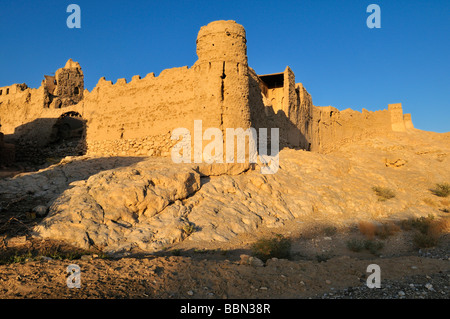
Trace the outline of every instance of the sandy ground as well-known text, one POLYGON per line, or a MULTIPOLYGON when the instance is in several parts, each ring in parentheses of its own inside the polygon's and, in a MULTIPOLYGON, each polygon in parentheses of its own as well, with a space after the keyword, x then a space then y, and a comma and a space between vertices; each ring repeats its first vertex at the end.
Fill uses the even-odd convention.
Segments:
MULTIPOLYGON (((436 274, 444 275, 436 286, 440 291, 425 291, 430 293, 407 296, 405 298, 449 298, 450 281, 449 238, 444 235, 438 247, 420 252, 412 247, 409 231, 402 231, 385 240, 385 247, 376 255, 366 252, 350 252, 345 244, 348 238, 361 238, 361 234, 352 228, 340 230, 330 236, 326 236, 315 223, 304 221, 281 229, 261 229, 257 233, 239 236, 230 243, 218 245, 204 244, 200 250, 197 242, 194 248, 186 242, 175 245, 158 254, 129 256, 112 259, 94 255, 86 255, 80 259, 64 260, 31 258, 27 261, 0 266, 0 298, 165 298, 211 299, 260 298, 266 299, 281 298, 319 298, 346 289, 366 286, 367 266, 374 263, 380 266, 382 285, 384 280, 394 281, 404 285, 419 284, 420 278, 426 281, 436 274), (270 259, 261 267, 242 264, 240 255, 251 254, 250 244, 258 238, 270 236, 277 233, 292 237, 291 259, 270 259), (72 264, 80 266, 80 289, 67 287, 68 272, 67 267, 72 264), (297 239, 298 232, 305 233, 307 229, 311 232, 306 236, 297 239), (429 251, 430 257, 425 257, 425 251, 429 251)), ((27 240, 23 247, 37 244, 27 240)), ((395 293, 394 298, 400 297, 395 293)))
MULTIPOLYGON (((352 216, 339 215, 331 216, 320 212, 287 222, 281 228, 269 228, 259 227, 256 231, 238 235, 228 242, 218 243, 185 240, 167 247, 163 250, 153 254, 140 254, 109 257, 95 251, 86 252, 58 242, 40 241, 30 236, 30 229, 43 219, 28 216, 30 211, 36 204, 32 198, 25 195, 14 202, 3 203, 0 215, 0 298, 121 298, 136 299, 140 298, 195 299, 252 298, 353 298, 436 298, 450 299, 450 234, 446 231, 442 233, 438 245, 432 248, 418 250, 413 243, 414 230, 398 227, 397 231, 382 239, 384 247, 375 253, 364 250, 357 252, 351 251, 346 244, 352 239, 361 240, 367 239, 352 216), (291 240, 290 259, 269 259, 264 265, 254 266, 242 262, 242 255, 252 255, 251 245, 259 239, 272 237, 277 233, 291 240), (381 267, 381 290, 366 290, 367 266, 375 263, 381 267), (68 288, 67 283, 67 267, 72 264, 80 266, 81 288, 68 288), (41 258, 42 254, 53 258, 41 258)), ((367 151, 361 153, 361 145, 351 144, 334 153, 335 157, 341 156, 366 166, 369 170, 384 166, 380 154, 393 154, 391 158, 410 158, 410 162, 402 169, 393 172, 390 177, 409 185, 428 176, 417 175, 421 167, 432 170, 432 165, 439 165, 445 176, 439 176, 447 181, 448 173, 444 165, 448 158, 448 136, 418 132, 392 141, 380 140, 368 141, 367 151)), ((417 199, 418 203, 434 214, 436 220, 446 220, 450 219, 448 198, 433 197, 427 190, 407 192, 399 188, 399 196, 417 199)), ((398 223, 405 217, 400 214, 394 218, 374 219, 377 224, 384 221, 398 223)), ((430 183, 436 180, 430 177, 430 183)))

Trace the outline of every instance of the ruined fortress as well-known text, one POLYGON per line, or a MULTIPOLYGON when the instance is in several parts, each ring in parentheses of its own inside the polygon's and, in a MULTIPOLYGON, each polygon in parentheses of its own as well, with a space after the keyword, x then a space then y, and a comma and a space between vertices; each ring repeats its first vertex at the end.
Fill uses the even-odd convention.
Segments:
POLYGON ((114 83, 102 77, 91 92, 84 88, 84 76, 80 65, 70 59, 63 68, 57 70, 54 76, 46 76, 39 88, 30 88, 25 84, 16 84, 0 88, 0 129, 6 137, 0 136, 0 161, 11 161, 12 143, 18 148, 43 147, 62 138, 71 137, 74 120, 81 127, 80 140, 77 146, 79 154, 98 156, 168 156, 172 147, 177 141, 171 140, 171 133, 175 128, 184 127, 193 132, 194 120, 203 120, 203 131, 209 127, 219 127, 225 136, 225 128, 269 128, 278 127, 280 131, 280 146, 327 153, 345 143, 368 137, 413 129, 410 114, 403 114, 401 104, 390 104, 387 110, 358 112, 349 109, 341 111, 333 107, 318 107, 313 105, 312 98, 301 83, 297 83, 293 72, 288 66, 282 73, 259 75, 248 65, 246 33, 244 27, 233 21, 215 21, 200 29, 197 39, 197 51, 198 59, 192 67, 183 67, 164 70, 157 78, 152 72, 143 78, 136 74, 129 83, 124 79, 119 79, 114 83), (65 118, 72 118, 72 122, 60 122, 65 118))

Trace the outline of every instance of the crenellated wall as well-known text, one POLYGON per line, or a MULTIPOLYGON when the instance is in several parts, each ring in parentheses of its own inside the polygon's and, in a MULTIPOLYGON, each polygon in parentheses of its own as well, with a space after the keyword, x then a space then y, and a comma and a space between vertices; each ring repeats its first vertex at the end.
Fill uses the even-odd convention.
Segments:
POLYGON ((360 112, 349 109, 341 111, 331 106, 325 107, 318 107, 314 106, 311 125, 311 131, 313 138, 313 142, 311 145, 311 151, 328 152, 337 149, 342 145, 363 139, 369 137, 386 135, 392 132, 391 115, 389 110, 383 110, 371 112, 364 109, 360 112))
POLYGON ((0 88, 0 120, 2 131, 14 141, 26 140, 42 146, 50 142, 59 119, 69 112, 74 112, 86 121, 85 140, 88 154, 103 156, 168 156, 173 145, 178 142, 171 139, 171 134, 175 128, 187 128, 193 135, 194 129, 194 120, 203 120, 202 134, 209 127, 220 128, 226 141, 226 128, 280 128, 280 147, 291 147, 327 153, 345 143, 368 137, 413 128, 411 116, 403 113, 401 104, 390 104, 387 110, 373 112, 348 110, 340 111, 332 107, 314 107, 311 96, 301 83, 296 83, 294 72, 288 67, 281 73, 260 76, 248 66, 246 33, 242 26, 233 21, 215 21, 201 28, 197 38, 197 51, 198 59, 192 67, 187 66, 164 70, 157 78, 152 72, 143 78, 136 74, 129 83, 124 79, 119 79, 114 83, 102 77, 91 92, 84 90, 84 77, 80 65, 70 59, 63 68, 57 70, 54 77, 46 76, 40 88, 32 89, 23 84, 0 88))
POLYGON ((210 127, 220 128, 225 139, 226 136, 225 128, 250 128, 250 111, 248 93, 248 70, 245 41, 245 31, 242 26, 230 21, 220 21, 201 28, 197 41, 198 61, 190 68, 184 67, 165 70, 157 77, 152 73, 141 79, 136 75, 129 84, 122 78, 114 84, 102 78, 91 93, 86 93, 83 101, 84 115, 88 122, 87 133, 88 152, 98 154, 167 155, 172 147, 177 141, 170 140, 171 132, 177 128, 187 128, 190 132, 194 133, 194 120, 202 120, 203 131, 210 127), (233 48, 227 52, 225 48, 233 48))

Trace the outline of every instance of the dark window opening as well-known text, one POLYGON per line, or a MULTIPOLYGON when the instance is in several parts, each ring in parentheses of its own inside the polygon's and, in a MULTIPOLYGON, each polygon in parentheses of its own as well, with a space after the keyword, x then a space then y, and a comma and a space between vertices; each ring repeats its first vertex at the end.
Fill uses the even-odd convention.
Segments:
POLYGON ((10 94, 9 93, 9 88, 7 88, 6 91, 6 95, 10 94))
POLYGON ((2 90, 0 90, 0 95, 2 95, 2 90))
POLYGON ((79 89, 80 88, 76 87, 74 89, 74 94, 77 95, 79 94, 79 89))
POLYGON ((268 89, 279 88, 283 87, 284 85, 284 73, 276 73, 278 74, 260 75, 259 77, 266 85, 268 89))

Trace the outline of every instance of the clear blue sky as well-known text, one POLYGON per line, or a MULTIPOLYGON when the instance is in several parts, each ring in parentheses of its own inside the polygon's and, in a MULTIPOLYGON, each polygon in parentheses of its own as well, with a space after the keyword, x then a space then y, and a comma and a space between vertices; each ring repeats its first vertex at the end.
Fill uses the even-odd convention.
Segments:
POLYGON ((450 0, 347 0, 245 1, 241 0, 209 1, 113 1, 71 0, 19 1, 2 1, 0 9, 0 86, 24 82, 33 87, 39 87, 44 74, 51 74, 69 59, 80 62, 85 75, 85 87, 91 91, 102 75, 114 82, 119 78, 130 80, 133 75, 159 74, 163 69, 184 66, 192 66, 197 59, 195 41, 200 27, 214 20, 234 20, 246 27, 249 64, 259 74, 282 72, 288 64, 296 75, 296 82, 302 82, 313 98, 314 105, 321 106, 331 105, 341 110, 346 108, 375 110, 387 108, 387 104, 401 102, 405 113, 412 113, 414 125, 420 129, 439 132, 450 132, 450 35, 450 0), (81 29, 70 29, 66 27, 67 7, 71 2, 81 6, 81 29), (370 29, 366 26, 367 6, 373 2, 381 7, 381 29, 370 29))

